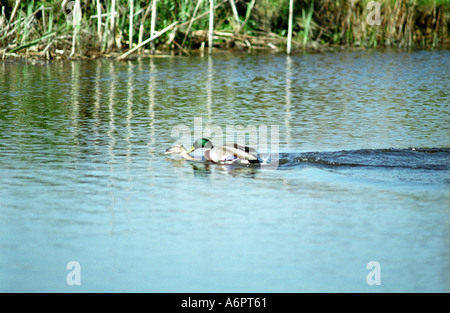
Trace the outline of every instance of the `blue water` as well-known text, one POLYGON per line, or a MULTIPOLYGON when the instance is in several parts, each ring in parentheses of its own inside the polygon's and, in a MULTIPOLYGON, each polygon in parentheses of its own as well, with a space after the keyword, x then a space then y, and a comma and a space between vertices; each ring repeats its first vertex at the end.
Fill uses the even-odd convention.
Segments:
POLYGON ((209 57, 139 59, 123 62, 108 60, 57 63, 41 66, 11 63, 0 64, 0 291, 89 292, 117 291, 136 292, 450 292, 450 180, 449 51, 433 52, 358 52, 292 56, 219 54, 209 57), (178 140, 192 145, 200 117, 203 125, 224 129, 228 125, 279 127, 279 162, 277 167, 232 167, 184 161, 163 152, 178 140), (371 271, 366 265, 371 261, 379 262, 379 285, 369 285, 366 280, 371 271), (72 270, 65 267, 71 260, 79 263, 80 286, 67 284, 72 270), (189 139, 172 132, 176 125, 183 125, 193 133, 189 139))

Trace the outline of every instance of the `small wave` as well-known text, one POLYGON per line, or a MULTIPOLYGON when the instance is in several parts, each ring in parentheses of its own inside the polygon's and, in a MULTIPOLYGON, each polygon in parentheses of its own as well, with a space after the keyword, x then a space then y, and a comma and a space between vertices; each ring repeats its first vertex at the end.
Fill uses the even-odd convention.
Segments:
POLYGON ((280 153, 279 158, 279 165, 285 167, 314 165, 318 166, 335 167, 367 167, 404 168, 434 170, 450 170, 450 148, 411 148, 399 149, 389 148, 387 149, 368 149, 348 150, 325 152, 284 153, 280 153))

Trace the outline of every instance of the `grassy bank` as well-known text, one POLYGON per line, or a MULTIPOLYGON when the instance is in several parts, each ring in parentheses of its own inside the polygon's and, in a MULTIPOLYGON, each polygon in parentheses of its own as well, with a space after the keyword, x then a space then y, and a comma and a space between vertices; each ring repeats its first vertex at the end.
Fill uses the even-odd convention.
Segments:
POLYGON ((242 49, 246 51, 270 50, 286 52, 287 41, 291 38, 292 51, 307 49, 320 50, 338 46, 371 48, 382 47, 417 48, 432 49, 449 47, 448 32, 450 0, 374 0, 375 6, 369 6, 370 1, 294 0, 292 8, 292 20, 289 19, 290 0, 215 0, 211 11, 211 0, 178 0, 126 1, 122 0, 52 1, 1 0, 0 8, 0 54, 2 58, 26 55, 50 59, 54 58, 61 59, 78 57, 119 56, 133 49, 133 53, 145 54, 166 51, 188 55, 207 48, 212 41, 214 49, 242 49), (211 24, 214 30, 213 37, 209 37, 211 24))

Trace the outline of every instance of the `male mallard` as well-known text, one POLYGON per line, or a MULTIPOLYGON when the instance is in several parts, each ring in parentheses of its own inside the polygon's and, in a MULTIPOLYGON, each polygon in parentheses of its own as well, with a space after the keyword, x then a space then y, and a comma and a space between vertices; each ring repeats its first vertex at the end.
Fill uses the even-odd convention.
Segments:
POLYGON ((222 146, 218 146, 214 147, 213 143, 208 139, 202 138, 196 140, 188 153, 190 153, 197 149, 201 148, 205 148, 204 156, 207 161, 218 163, 229 162, 251 163, 260 163, 257 152, 254 148, 249 147, 237 144, 226 144, 222 146))

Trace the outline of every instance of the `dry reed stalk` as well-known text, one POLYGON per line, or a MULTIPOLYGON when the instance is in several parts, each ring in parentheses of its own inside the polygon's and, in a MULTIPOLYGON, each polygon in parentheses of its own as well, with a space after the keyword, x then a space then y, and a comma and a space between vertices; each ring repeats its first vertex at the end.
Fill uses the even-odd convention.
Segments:
POLYGON ((210 0, 210 8, 209 27, 208 40, 209 46, 209 50, 208 51, 210 55, 212 53, 213 43, 214 21, 214 0, 210 0))
POLYGON ((292 31, 293 17, 293 0, 290 0, 289 5, 289 16, 288 27, 287 46, 287 54, 289 55, 291 52, 292 31))
POLYGON ((9 51, 11 53, 12 53, 28 48, 37 44, 41 41, 55 35, 57 32, 55 31, 47 34, 46 34, 39 38, 22 45, 14 48, 9 51))
POLYGON ((106 53, 104 52, 108 49, 109 41, 108 34, 109 36, 109 28, 108 26, 110 22, 111 13, 110 11, 110 7, 107 6, 106 8, 106 12, 108 12, 104 15, 106 16, 105 25, 103 32, 101 46, 101 53, 106 53))
POLYGON ((186 50, 179 44, 174 40, 171 41, 184 53, 189 56, 192 55, 186 50))
POLYGON ((75 48, 78 35, 79 25, 80 21, 79 17, 80 11, 80 0, 76 0, 75 3, 75 5, 73 9, 73 24, 72 22, 73 29, 72 48, 71 55, 70 53, 69 58, 71 58, 75 53, 75 48))
MULTIPOLYGON (((436 24, 433 35, 433 42, 432 47, 435 48, 438 44, 438 30, 440 22, 441 12, 440 10, 436 13, 434 13, 435 17, 437 13, 436 22, 435 24, 436 24)), ((434 2, 435 10, 433 11, 436 11, 436 4, 434 2)))
MULTIPOLYGON (((274 34, 269 34, 269 36, 263 36, 261 35, 255 36, 244 34, 237 34, 230 32, 218 31, 214 31, 214 37, 226 37, 225 41, 232 42, 237 46, 241 48, 269 49, 274 49, 275 45, 273 43, 274 41, 278 45, 286 45, 287 41, 286 37, 284 37, 274 34)), ((204 40, 208 35, 208 30, 199 30, 192 32, 192 36, 202 38, 199 40, 204 40)), ((263 31, 261 34, 265 34, 263 31)), ((204 41, 201 42, 204 43, 204 41)))
POLYGON ((19 6, 21 2, 21 0, 16 0, 16 2, 13 10, 9 21, 8 20, 7 30, 8 30, 11 24, 11 23, 14 19, 17 12, 19 6))
POLYGON ((37 10, 35 12, 31 12, 31 11, 33 7, 33 2, 32 4, 28 4, 27 11, 27 16, 24 21, 24 25, 23 34, 21 42, 23 44, 25 44, 30 31, 31 31, 35 30, 33 29, 31 24, 34 22, 36 14, 41 10, 41 7, 37 10))
MULTIPOLYGON (((138 45, 140 45, 142 43, 144 31, 144 27, 145 21, 152 8, 152 4, 150 3, 149 3, 145 12, 141 20, 139 28, 139 34, 138 45)), ((139 55, 140 54, 142 53, 142 49, 141 47, 138 51, 139 55)))
POLYGON ((110 51, 115 40, 115 25, 116 7, 116 1, 114 0, 111 1, 110 18, 110 31, 109 35, 108 46, 107 50, 110 51))
POLYGON ((129 47, 131 50, 133 43, 133 30, 134 12, 134 0, 132 0, 130 3, 130 9, 129 26, 129 47))
POLYGON ((202 2, 202 0, 198 0, 192 16, 189 22, 188 28, 185 34, 185 36, 182 42, 181 47, 184 47, 185 42, 189 33, 193 23, 195 19, 195 17, 200 6, 202 2))
POLYGON ((158 32, 157 32, 149 38, 143 42, 139 45, 130 50, 118 57, 118 59, 122 59, 126 57, 132 53, 137 50, 141 47, 157 38, 178 24, 178 22, 175 22, 173 23, 162 30, 158 32))
MULTIPOLYGON (((204 17, 209 14, 209 10, 199 15, 195 18, 192 20, 195 21, 204 17)), ((216 10, 226 2, 229 0, 222 0, 222 1, 214 6, 214 10, 216 10)), ((186 21, 186 22, 181 23, 177 26, 181 27, 186 25, 190 23, 190 21, 186 21)), ((251 0, 254 1, 256 0, 251 0)))
POLYGON ((400 47, 405 46, 406 46, 405 38, 404 33, 404 28, 408 14, 408 11, 404 2, 403 4, 402 2, 400 11, 401 17, 399 20, 401 22, 398 22, 397 39, 397 43, 398 43, 400 47))
POLYGON ((43 56, 45 55, 46 59, 50 60, 51 58, 52 60, 52 56, 49 49, 53 43, 55 38, 53 35, 53 37, 50 41, 46 46, 40 55, 43 56))
POLYGON ((6 19, 5 14, 5 8, 6 7, 2 6, 2 11, 0 19, 0 29, 3 29, 4 27, 4 23, 6 19))
POLYGON ((101 14, 102 10, 100 2, 100 0, 97 0, 97 16, 98 14, 97 23, 97 34, 100 45, 101 47, 102 37, 101 27, 102 21, 101 14))
MULTIPOLYGON (((156 26, 157 8, 157 4, 156 6, 157 0, 153 0, 152 4, 152 8, 151 25, 150 36, 153 37, 155 33, 156 34, 155 30, 156 26)), ((151 54, 154 54, 155 50, 155 44, 153 40, 150 41, 151 49, 151 54)))
POLYGON ((234 0, 229 0, 230 5, 232 9, 234 18, 235 18, 238 28, 239 30, 240 28, 240 21, 236 6, 235 5, 234 0))
POLYGON ((236 33, 239 33, 244 27, 247 23, 253 9, 256 0, 253 0, 248 4, 247 9, 246 16, 243 22, 240 26, 236 33))

